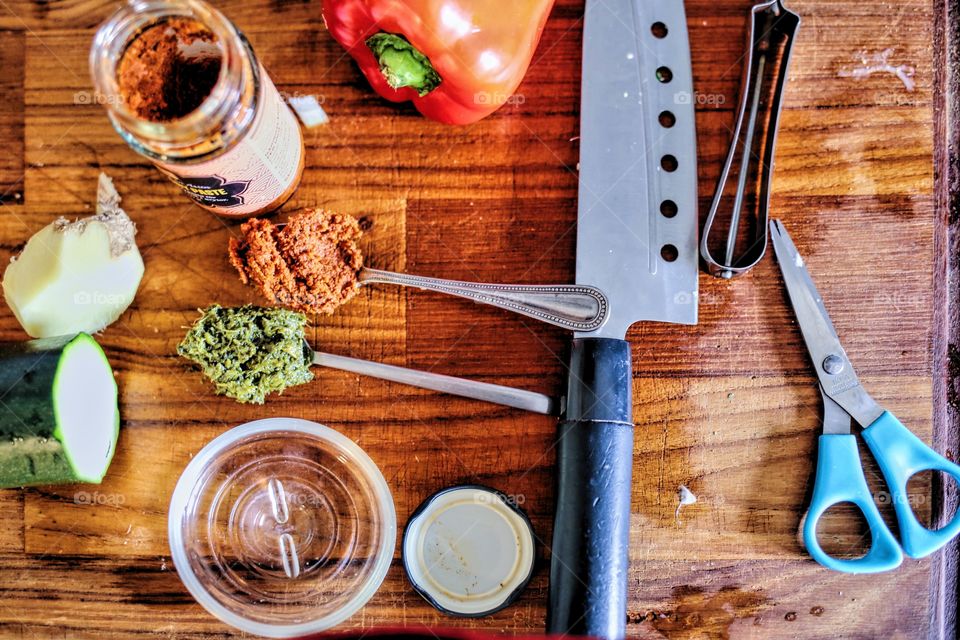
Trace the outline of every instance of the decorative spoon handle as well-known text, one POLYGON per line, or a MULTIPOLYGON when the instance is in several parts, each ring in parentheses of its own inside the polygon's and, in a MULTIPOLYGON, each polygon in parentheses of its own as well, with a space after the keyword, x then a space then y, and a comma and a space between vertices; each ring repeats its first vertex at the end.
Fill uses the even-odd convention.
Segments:
POLYGON ((459 281, 404 274, 363 267, 359 275, 362 284, 385 283, 418 288, 452 295, 508 310, 557 326, 579 332, 590 332, 600 327, 606 319, 608 308, 606 296, 597 288, 584 285, 510 285, 459 281))

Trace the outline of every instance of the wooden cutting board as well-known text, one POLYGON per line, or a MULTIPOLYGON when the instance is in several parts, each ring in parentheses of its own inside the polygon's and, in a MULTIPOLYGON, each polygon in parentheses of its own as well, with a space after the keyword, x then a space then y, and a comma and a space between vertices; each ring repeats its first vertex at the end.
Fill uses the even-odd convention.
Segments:
MULTIPOLYGON (((535 577, 517 604, 486 619, 464 620, 440 615, 411 590, 397 557, 381 590, 344 628, 421 625, 539 632, 544 626, 553 500, 554 420, 332 371, 257 408, 217 396, 174 350, 199 306, 259 301, 230 271, 224 247, 238 229, 195 207, 117 137, 92 95, 86 61, 93 30, 116 4, 99 0, 0 0, 0 263, 21 248, 28 236, 58 216, 89 214, 100 169, 112 175, 136 224, 147 271, 134 306, 100 336, 121 384, 123 425, 117 454, 104 484, 0 491, 0 636, 122 638, 138 635, 195 638, 237 635, 197 606, 178 578, 167 547, 166 514, 171 491, 183 467, 209 439, 242 422, 268 416, 292 416, 323 422, 357 441, 381 467, 393 492, 401 523, 428 494, 455 483, 482 482, 514 496, 530 516, 541 543, 535 577)), ((826 572, 807 557, 796 535, 812 482, 821 408, 807 357, 771 258, 732 284, 702 275, 699 326, 641 324, 633 328, 636 437, 628 631, 639 638, 933 637, 953 630, 955 552, 906 563, 894 573, 862 578, 826 572), (678 512, 678 486, 688 486, 698 501, 678 512)), ((791 0, 803 20, 784 103, 772 211, 785 220, 805 257, 864 385, 922 438, 954 456, 946 399, 948 229, 945 168, 946 2, 791 0), (889 50, 887 61, 909 77, 882 72, 860 79, 849 77, 870 56, 889 50)), ((426 121, 411 108, 380 101, 323 27, 318 0, 231 0, 217 4, 244 30, 282 92, 320 96, 332 122, 306 133, 307 165, 299 191, 283 211, 317 205, 354 214, 363 220, 365 252, 372 266, 452 278, 527 283, 571 282, 573 272, 582 1, 560 0, 551 16, 534 62, 513 103, 477 125, 451 128, 426 121)), ((315 319, 311 341, 319 349, 558 394, 564 390, 567 334, 506 313, 419 291, 369 286, 336 316, 315 319)), ((708 201, 726 148, 737 96, 747 1, 689 0, 687 6, 697 96, 701 202, 708 201)), ((849 513, 829 521, 835 548, 856 548, 864 534, 849 513)), ((927 477, 917 509, 925 517, 939 513, 944 502, 927 477)), ((26 338, 6 307, 0 313, 0 339, 26 338)), ((880 495, 877 468, 869 462, 867 476, 880 495)))

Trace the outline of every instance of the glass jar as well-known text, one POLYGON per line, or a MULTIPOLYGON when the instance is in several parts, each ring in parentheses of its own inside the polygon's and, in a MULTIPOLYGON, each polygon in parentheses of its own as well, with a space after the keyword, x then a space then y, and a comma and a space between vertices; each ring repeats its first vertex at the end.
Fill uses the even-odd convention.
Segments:
POLYGON ((302 175, 305 154, 301 130, 295 117, 278 92, 243 34, 221 13, 201 0, 131 0, 103 23, 95 36, 89 60, 98 100, 105 106, 112 124, 129 146, 148 159, 201 206, 225 217, 248 217, 278 209, 294 192, 302 175), (207 80, 196 76, 200 54, 205 56, 207 80), (167 52, 159 55, 157 43, 167 52))
POLYGON ((362 608, 379 589, 392 563, 397 537, 396 512, 391 492, 380 470, 369 456, 349 438, 321 424, 295 418, 270 418, 247 423, 219 435, 189 460, 173 492, 168 513, 168 536, 174 567, 189 591, 207 611, 249 634, 278 638, 307 636, 340 624, 362 608))

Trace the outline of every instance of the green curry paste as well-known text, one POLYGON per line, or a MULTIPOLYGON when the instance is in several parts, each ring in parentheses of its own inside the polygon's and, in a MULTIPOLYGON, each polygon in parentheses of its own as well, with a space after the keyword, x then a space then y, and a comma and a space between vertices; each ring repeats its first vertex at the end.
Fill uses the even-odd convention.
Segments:
POLYGON ((204 374, 214 383, 217 393, 231 397, 241 402, 262 404, 268 393, 281 392, 288 387, 309 382, 314 377, 309 368, 312 363, 312 354, 304 341, 304 328, 307 320, 303 314, 280 308, 264 308, 250 305, 230 308, 214 305, 202 311, 202 315, 189 330, 177 349, 180 355, 198 364, 204 374))

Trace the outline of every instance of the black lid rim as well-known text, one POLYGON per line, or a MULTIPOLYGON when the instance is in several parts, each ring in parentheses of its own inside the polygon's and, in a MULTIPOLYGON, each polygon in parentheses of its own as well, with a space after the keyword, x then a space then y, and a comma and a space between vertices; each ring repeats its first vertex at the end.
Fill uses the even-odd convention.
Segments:
POLYGON ((531 521, 525 512, 503 492, 494 488, 477 483, 467 483, 452 486, 442 489, 432 494, 422 501, 411 514, 405 526, 400 546, 401 554, 401 560, 407 580, 419 595, 438 611, 451 616, 463 618, 478 618, 491 615, 504 609, 513 604, 528 585, 533 575, 536 566, 537 540, 531 521), (507 595, 503 602, 488 610, 474 613, 466 613, 446 608, 438 603, 423 586, 417 583, 412 576, 405 553, 407 539, 411 524, 423 514, 434 500, 448 493, 465 489, 471 489, 484 491, 495 495, 510 509, 518 515, 526 525, 530 533, 533 546, 532 560, 529 571, 522 581, 511 593, 507 595))

